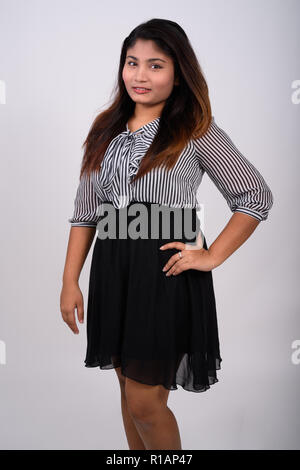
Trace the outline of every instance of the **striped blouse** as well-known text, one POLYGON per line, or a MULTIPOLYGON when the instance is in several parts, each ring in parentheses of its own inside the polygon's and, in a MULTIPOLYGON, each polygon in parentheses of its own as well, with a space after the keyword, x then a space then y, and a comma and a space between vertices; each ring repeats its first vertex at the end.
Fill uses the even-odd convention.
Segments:
POLYGON ((213 116, 210 126, 204 136, 190 141, 183 150, 174 167, 170 170, 154 168, 137 181, 131 182, 132 177, 137 173, 141 159, 150 145, 158 129, 160 116, 132 133, 126 123, 126 130, 117 135, 110 143, 105 153, 101 166, 100 172, 92 172, 90 178, 83 174, 79 182, 74 203, 74 209, 72 218, 68 219, 72 226, 79 226, 96 227, 101 215, 102 202, 109 201, 117 208, 125 207, 133 200, 144 202, 151 202, 173 207, 183 207, 200 209, 196 194, 205 171, 224 197, 229 207, 232 212, 242 212, 261 221, 266 220, 273 203, 273 195, 269 187, 260 173, 246 157, 242 155, 225 131, 217 125, 213 116))

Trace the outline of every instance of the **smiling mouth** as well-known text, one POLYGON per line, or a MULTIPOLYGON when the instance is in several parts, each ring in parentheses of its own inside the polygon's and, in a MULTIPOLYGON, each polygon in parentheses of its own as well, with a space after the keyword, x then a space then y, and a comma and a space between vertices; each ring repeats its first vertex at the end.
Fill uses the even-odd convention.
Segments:
POLYGON ((150 91, 151 89, 143 87, 133 87, 133 89, 143 90, 147 90, 150 91))

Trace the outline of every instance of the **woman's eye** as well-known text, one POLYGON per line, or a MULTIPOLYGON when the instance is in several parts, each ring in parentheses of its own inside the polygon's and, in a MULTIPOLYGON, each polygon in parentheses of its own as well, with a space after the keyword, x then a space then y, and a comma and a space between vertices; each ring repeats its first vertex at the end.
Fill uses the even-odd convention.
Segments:
MULTIPOLYGON (((133 64, 137 65, 136 64, 136 63, 132 61, 130 61, 129 60, 128 65, 133 64)), ((150 64, 153 65, 159 68, 163 68, 159 65, 157 64, 150 64)))

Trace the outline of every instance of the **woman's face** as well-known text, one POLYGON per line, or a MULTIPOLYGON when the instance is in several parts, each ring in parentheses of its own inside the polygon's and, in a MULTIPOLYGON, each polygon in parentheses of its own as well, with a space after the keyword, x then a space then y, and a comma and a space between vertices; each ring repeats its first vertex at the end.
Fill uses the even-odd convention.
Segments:
POLYGON ((133 101, 140 105, 150 106, 157 105, 166 101, 173 89, 174 83, 174 67, 172 59, 164 54, 156 45, 152 40, 146 40, 138 39, 133 47, 128 48, 122 74, 125 86, 129 95, 133 101), (147 93, 139 94, 134 90, 134 87, 143 87, 151 90, 147 93))

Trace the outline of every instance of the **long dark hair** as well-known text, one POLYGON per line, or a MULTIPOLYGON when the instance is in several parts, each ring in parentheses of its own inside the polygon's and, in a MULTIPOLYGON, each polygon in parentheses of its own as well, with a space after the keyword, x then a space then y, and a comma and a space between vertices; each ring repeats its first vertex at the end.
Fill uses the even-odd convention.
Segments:
POLYGON ((151 40, 169 57, 173 60, 175 78, 179 78, 179 85, 173 87, 172 92, 166 101, 160 117, 158 130, 151 144, 141 162, 138 173, 134 176, 133 181, 141 177, 152 169, 161 165, 169 169, 174 166, 180 154, 190 139, 202 136, 207 130, 210 124, 212 116, 207 83, 192 47, 184 30, 175 22, 168 20, 154 18, 137 26, 123 42, 120 58, 117 83, 114 90, 115 96, 109 108, 99 114, 94 121, 83 145, 85 149, 82 162, 80 176, 85 172, 99 171, 106 150, 111 140, 126 129, 126 124, 133 113, 135 108, 135 103, 128 94, 122 77, 122 73, 128 48, 133 47, 138 39, 151 40))

